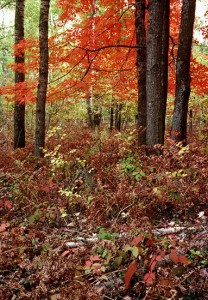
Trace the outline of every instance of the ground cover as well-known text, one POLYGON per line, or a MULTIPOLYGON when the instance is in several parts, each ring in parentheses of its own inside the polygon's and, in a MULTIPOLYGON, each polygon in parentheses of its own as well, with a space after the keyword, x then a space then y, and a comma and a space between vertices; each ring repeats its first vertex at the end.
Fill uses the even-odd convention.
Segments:
POLYGON ((103 130, 92 131, 75 126, 68 131, 57 127, 48 134, 44 160, 33 156, 33 146, 29 145, 24 149, 12 150, 12 145, 5 144, 3 135, 0 164, 0 299, 49 299, 53 300, 66 299, 122 299, 126 300, 137 299, 207 299, 207 201, 208 197, 207 180, 208 152, 205 139, 194 136, 190 137, 190 144, 186 147, 174 146, 168 139, 162 155, 146 156, 145 149, 138 149, 136 142, 136 130, 129 129, 122 133, 115 132, 109 133, 103 130))

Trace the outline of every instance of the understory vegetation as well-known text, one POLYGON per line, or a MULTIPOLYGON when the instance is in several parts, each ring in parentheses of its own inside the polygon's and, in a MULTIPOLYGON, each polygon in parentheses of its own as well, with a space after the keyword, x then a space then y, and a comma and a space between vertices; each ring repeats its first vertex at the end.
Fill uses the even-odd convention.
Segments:
POLYGON ((33 145, 29 144, 23 149, 14 149, 6 142, 7 138, 1 131, 0 184, 0 233, 1 237, 0 276, 0 299, 49 299, 53 300, 64 299, 122 299, 126 300, 137 299, 207 299, 207 160, 206 129, 202 129, 189 137, 189 145, 185 147, 177 146, 167 137, 167 142, 162 155, 146 156, 145 147, 136 147, 137 131, 133 128, 129 128, 122 132, 110 132, 105 129, 90 130, 77 125, 64 128, 55 127, 47 133, 47 145, 44 151, 45 157, 40 159, 33 155, 33 145))

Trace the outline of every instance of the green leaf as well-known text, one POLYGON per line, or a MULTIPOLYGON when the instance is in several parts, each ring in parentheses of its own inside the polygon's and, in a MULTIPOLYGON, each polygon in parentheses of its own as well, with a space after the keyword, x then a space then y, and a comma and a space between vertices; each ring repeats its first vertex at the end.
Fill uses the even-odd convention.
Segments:
POLYGON ((132 249, 132 254, 136 259, 138 257, 139 253, 139 251, 137 247, 135 246, 133 246, 132 249))
POLYGON ((122 257, 120 256, 118 257, 116 257, 114 261, 114 263, 116 266, 120 266, 122 262, 122 257))
POLYGON ((124 250, 125 252, 130 251, 132 252, 132 247, 131 246, 127 244, 126 246, 125 244, 124 250))
POLYGON ((104 257, 108 254, 108 250, 106 249, 105 249, 102 254, 102 258, 106 258, 104 257))
POLYGON ((34 217, 36 216, 32 215, 28 218, 29 224, 33 224, 34 223, 36 218, 34 217))
POLYGON ((141 170, 139 174, 143 177, 146 177, 146 174, 141 170))

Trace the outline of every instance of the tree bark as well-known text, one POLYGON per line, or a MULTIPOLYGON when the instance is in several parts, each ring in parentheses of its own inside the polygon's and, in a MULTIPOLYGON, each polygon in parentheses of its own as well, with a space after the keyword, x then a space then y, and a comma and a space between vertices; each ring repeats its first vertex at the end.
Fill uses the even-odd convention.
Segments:
POLYGON ((122 103, 118 103, 116 104, 115 115, 115 128, 119 131, 121 131, 121 119, 122 107, 122 103))
POLYGON ((164 140, 164 134, 162 121, 163 119, 163 112, 160 108, 163 106, 164 96, 163 98, 164 88, 162 82, 162 64, 163 52, 162 54, 163 46, 162 38, 163 28, 163 23, 164 1, 160 1, 150 0, 149 3, 148 35, 147 50, 147 71, 146 82, 147 104, 147 127, 146 138, 147 146, 153 146, 159 144, 163 144, 164 140))
POLYGON ((136 62, 138 82, 138 137, 138 144, 141 145, 146 144, 146 39, 145 16, 145 0, 136 0, 135 15, 136 40, 137 47, 137 55, 136 62))
MULTIPOLYGON (((21 83, 24 84, 25 80, 25 76, 24 72, 15 71, 15 82, 16 88, 14 110, 14 148, 24 148, 25 146, 25 97, 22 93, 21 88, 21 83)), ((17 45, 22 41, 24 41, 24 0, 16 0, 15 19, 15 44, 17 45)), ((20 53, 16 53, 15 56, 15 64, 20 64, 24 66, 25 59, 24 50, 24 46, 20 53)))
POLYGON ((113 129, 114 121, 114 101, 112 98, 110 109, 110 131, 114 130, 113 129))
POLYGON ((48 80, 48 63, 49 59, 48 40, 48 24, 49 14, 50 0, 41 0, 40 12, 39 27, 39 43, 40 51, 39 74, 39 79, 37 96, 36 111, 36 124, 35 147, 35 155, 40 157, 44 157, 43 149, 45 146, 45 112, 46 100, 48 80))
POLYGON ((190 74, 190 63, 193 34, 194 21, 195 17, 196 0, 184 0, 183 2, 181 20, 179 38, 178 52, 177 56, 176 73, 176 93, 175 98, 173 119, 172 128, 172 137, 176 142, 180 142, 184 145, 186 144, 187 136, 187 121, 188 105, 190 93, 190 83, 191 79, 190 74))
POLYGON ((89 128, 94 128, 93 115, 92 106, 92 102, 91 104, 92 100, 90 96, 89 98, 86 99, 87 112, 88 120, 88 124, 89 128))
POLYGON ((169 19, 170 17, 170 0, 164 0, 163 24, 162 39, 162 57, 161 76, 161 80, 163 91, 163 99, 161 102, 161 109, 160 107, 161 113, 161 118, 160 123, 159 121, 161 127, 159 131, 161 135, 160 139, 163 145, 164 143, 165 126, 166 112, 167 101, 168 89, 168 55, 169 45, 170 25, 169 19))

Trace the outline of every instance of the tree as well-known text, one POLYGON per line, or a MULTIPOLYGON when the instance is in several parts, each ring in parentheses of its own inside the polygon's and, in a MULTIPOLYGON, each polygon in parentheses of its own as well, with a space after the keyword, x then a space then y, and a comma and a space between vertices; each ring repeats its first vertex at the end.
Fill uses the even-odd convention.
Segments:
POLYGON ((163 105, 164 96, 163 98, 164 90, 162 80, 162 65, 164 53, 163 52, 163 43, 162 39, 163 27, 163 23, 164 1, 160 1, 150 0, 149 3, 148 35, 147 48, 147 76, 146 82, 147 104, 147 131, 146 136, 147 146, 153 146, 157 144, 163 144, 164 140, 163 119, 163 112, 161 109, 163 105))
POLYGON ((23 85, 25 81, 24 66, 25 57, 24 54, 24 43, 23 45, 24 39, 24 0, 16 0, 15 19, 15 63, 19 66, 15 71, 15 94, 14 117, 14 148, 21 148, 25 147, 25 95, 21 91, 23 85))
POLYGON ((187 135, 187 121, 188 105, 190 93, 190 84, 191 80, 190 73, 190 63, 192 43, 193 35, 193 31, 195 15, 196 0, 184 0, 183 2, 181 20, 179 38, 178 52, 177 56, 176 73, 176 93, 175 98, 173 119, 172 126, 172 138, 177 142, 181 141, 185 146, 187 135))
POLYGON ((39 79, 37 96, 36 111, 36 124, 35 147, 35 155, 42 157, 44 156, 43 149, 45 145, 45 112, 46 100, 48 80, 48 64, 49 60, 48 39, 48 22, 49 14, 50 0, 41 0, 40 12, 39 27, 39 43, 40 51, 39 74, 39 79))
POLYGON ((160 125, 161 127, 159 131, 161 132, 161 139, 163 145, 164 143, 165 124, 166 114, 167 99, 168 91, 168 60, 169 56, 168 55, 169 45, 170 25, 169 19, 170 17, 170 0, 164 0, 163 22, 162 41, 162 59, 161 76, 161 80, 163 91, 162 99, 161 104, 161 118, 160 125))
POLYGON ((146 39, 145 16, 145 0, 136 0, 135 7, 135 17, 136 39, 136 43, 138 47, 137 50, 136 67, 137 65, 138 88, 138 131, 139 129, 138 136, 138 145, 146 144, 146 88, 146 39))

